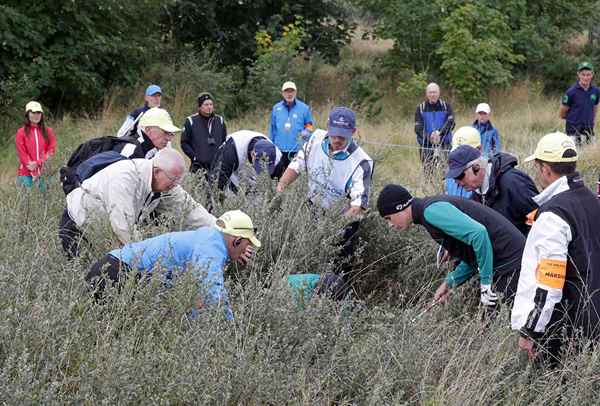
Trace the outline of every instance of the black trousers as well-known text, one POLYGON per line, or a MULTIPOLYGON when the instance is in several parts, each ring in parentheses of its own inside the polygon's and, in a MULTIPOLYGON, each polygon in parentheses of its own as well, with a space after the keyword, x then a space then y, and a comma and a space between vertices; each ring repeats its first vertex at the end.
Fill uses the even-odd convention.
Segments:
POLYGON ((494 275, 493 285, 494 291, 502 293, 503 297, 503 303, 507 304, 511 309, 517 290, 518 283, 520 272, 519 268, 516 270, 507 272, 494 275))
POLYGON ((566 134, 574 138, 577 146, 581 146, 583 140, 586 143, 591 143, 593 138, 595 135, 593 127, 575 126, 571 124, 567 123, 566 128, 566 134))
POLYGON ((281 173, 285 172, 285 170, 293 159, 297 154, 297 152, 287 151, 288 152, 282 151, 282 157, 279 165, 280 165, 281 169, 281 173))
POLYGON ((58 236, 61 241, 61 244, 68 258, 71 259, 80 255, 80 247, 82 242, 87 243, 81 231, 70 217, 67 209, 65 207, 59 226, 58 236))
POLYGON ((92 266, 85 278, 91 290, 94 294, 96 300, 100 300, 106 287, 107 281, 110 281, 111 285, 114 286, 118 285, 120 281, 124 280, 131 270, 130 266, 110 254, 106 254, 92 266))

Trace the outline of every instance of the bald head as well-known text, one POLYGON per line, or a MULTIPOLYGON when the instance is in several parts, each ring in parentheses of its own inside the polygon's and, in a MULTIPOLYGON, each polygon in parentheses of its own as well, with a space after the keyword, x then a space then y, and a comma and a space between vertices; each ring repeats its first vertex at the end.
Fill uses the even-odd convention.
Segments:
POLYGON ((439 99, 440 95, 440 88, 436 83, 432 82, 427 85, 426 90, 426 97, 429 102, 433 104, 437 103, 439 99))
POLYGON ((172 188, 181 182, 185 171, 185 162, 181 154, 173 148, 165 148, 160 150, 152 160, 153 170, 152 188, 154 192, 163 192, 172 188))

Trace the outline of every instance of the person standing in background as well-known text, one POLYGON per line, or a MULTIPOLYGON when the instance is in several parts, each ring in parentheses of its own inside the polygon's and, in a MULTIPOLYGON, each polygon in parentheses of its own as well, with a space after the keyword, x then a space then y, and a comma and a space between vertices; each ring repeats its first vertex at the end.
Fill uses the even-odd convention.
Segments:
POLYGON ((157 85, 152 84, 146 88, 144 99, 144 105, 128 114, 125 120, 117 133, 117 137, 131 136, 135 137, 137 132, 138 122, 146 111, 154 107, 160 107, 162 94, 162 89, 157 85))
POLYGON ((20 164, 17 173, 17 179, 19 184, 28 188, 32 187, 36 180, 40 189, 44 190, 47 186, 41 176, 44 171, 44 163, 55 153, 56 147, 56 138, 52 129, 45 126, 43 110, 41 104, 35 101, 30 101, 25 108, 25 117, 24 126, 18 129, 15 137, 16 149, 20 164))
POLYGON ((297 89, 294 82, 289 81, 282 84, 282 97, 284 98, 273 106, 269 130, 269 138, 279 149, 283 154, 282 161, 283 169, 287 168, 292 159, 294 158, 301 146, 298 140, 299 134, 304 142, 308 140, 313 130, 313 121, 311 112, 309 106, 297 98, 297 89))
POLYGON ((199 95, 197 99, 198 105, 198 112, 190 116, 186 119, 181 137, 181 147, 186 156, 191 160, 190 172, 194 173, 201 169, 208 172, 215 157, 218 149, 225 141, 227 136, 227 131, 223 117, 214 113, 214 98, 210 93, 204 92, 199 95))
POLYGON ((491 109, 490 105, 486 103, 479 103, 475 110, 476 114, 476 118, 472 126, 479 131, 480 136, 483 156, 491 158, 495 154, 501 151, 501 147, 500 136, 497 130, 490 121, 491 109))

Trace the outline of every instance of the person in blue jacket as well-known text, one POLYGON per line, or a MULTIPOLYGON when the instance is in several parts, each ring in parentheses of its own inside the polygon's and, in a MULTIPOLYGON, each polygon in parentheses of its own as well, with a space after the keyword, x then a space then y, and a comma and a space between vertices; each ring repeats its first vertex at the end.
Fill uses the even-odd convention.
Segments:
POLYGON ((449 257, 460 261, 454 270, 448 274, 444 281, 435 292, 434 303, 446 301, 451 290, 464 283, 476 274, 479 274, 480 286, 480 304, 493 308, 499 299, 495 292, 502 292, 506 302, 511 303, 516 291, 525 239, 518 229, 496 211, 470 200, 444 195, 421 198, 415 198, 401 185, 388 184, 379 194, 377 204, 379 214, 394 228, 400 231, 405 231, 413 224, 418 224, 424 227, 431 237, 448 252, 449 257))
POLYGON ((198 283, 198 296, 191 312, 192 317, 196 316, 201 309, 210 305, 223 305, 227 319, 233 319, 233 313, 230 306, 227 291, 224 285, 224 269, 228 262, 235 261, 245 264, 251 257, 253 250, 251 246, 258 248, 262 245, 255 235, 256 230, 249 216, 239 210, 233 210, 225 213, 217 219, 215 227, 202 227, 192 231, 166 233, 143 241, 126 244, 122 248, 111 251, 93 265, 86 278, 98 301, 102 296, 107 279, 115 285, 134 271, 138 276, 150 276, 154 273, 158 273, 159 277, 166 287, 170 287, 177 277, 190 269, 198 283))
POLYGON ((282 84, 282 95, 283 99, 274 105, 272 109, 269 131, 269 137, 282 153, 282 163, 283 169, 287 168, 291 160, 296 154, 304 141, 308 140, 313 130, 313 119, 309 106, 297 98, 297 89, 294 82, 289 81, 282 84))
POLYGON ((481 140, 482 152, 483 156, 490 157, 502 150, 499 132, 497 130, 492 124, 490 120, 491 108, 488 103, 479 103, 477 106, 475 111, 477 116, 472 126, 479 131, 481 140))
POLYGON ((117 133, 117 137, 121 137, 130 136, 137 137, 137 132, 138 124, 141 118, 149 109, 161 106, 162 89, 158 85, 152 84, 146 88, 144 96, 144 105, 141 107, 129 113, 117 133))
POLYGON ((420 156, 423 167, 426 174, 430 174, 434 167, 439 164, 442 157, 450 148, 452 137, 452 131, 455 125, 454 117, 452 108, 450 104, 440 98, 440 87, 435 83, 430 83, 426 89, 426 101, 422 102, 417 108, 415 114, 415 127, 416 139, 420 149, 420 156))
MULTIPOLYGON (((470 126, 462 126, 453 134, 452 143, 452 152, 462 145, 469 145, 481 151, 481 138, 478 130, 470 126)), ((472 197, 472 191, 466 190, 463 186, 459 185, 455 179, 446 177, 445 180, 445 191, 447 195, 460 197, 468 199, 472 197)))

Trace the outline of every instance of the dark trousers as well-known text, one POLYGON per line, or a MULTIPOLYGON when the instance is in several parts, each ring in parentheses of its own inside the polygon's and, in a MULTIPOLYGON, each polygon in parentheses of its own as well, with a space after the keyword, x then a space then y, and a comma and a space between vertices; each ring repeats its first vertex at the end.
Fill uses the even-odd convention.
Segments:
POLYGON ((130 266, 110 254, 106 254, 92 266, 85 279, 94 295, 96 300, 100 300, 106 287, 107 281, 110 281, 112 287, 118 285, 121 280, 124 280, 127 275, 131 270, 130 266))
POLYGON ((507 304, 511 309, 517 290, 518 282, 519 278, 520 270, 516 270, 502 273, 494 275, 493 285, 495 293, 502 293, 503 297, 503 303, 507 304))
POLYGON ((296 156, 297 152, 289 151, 282 151, 282 157, 279 165, 280 165, 282 173, 283 173, 295 156, 296 156))
POLYGON ((341 274, 346 284, 346 288, 349 288, 355 281, 359 275, 354 272, 353 267, 354 256, 358 239, 357 235, 360 227, 360 221, 353 221, 344 227, 341 238, 338 243, 336 256, 334 259, 334 264, 336 273, 341 274))
POLYGON ((593 127, 577 126, 567 123, 566 128, 566 134, 574 138, 576 145, 580 146, 583 140, 586 143, 591 143, 593 138, 595 135, 593 127))
POLYGON ((80 248, 82 241, 86 241, 83 237, 81 230, 77 226, 76 224, 70 217, 67 209, 65 208, 60 222, 58 235, 62 246, 68 258, 71 259, 80 255, 80 248))

